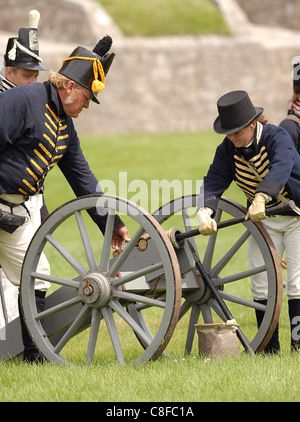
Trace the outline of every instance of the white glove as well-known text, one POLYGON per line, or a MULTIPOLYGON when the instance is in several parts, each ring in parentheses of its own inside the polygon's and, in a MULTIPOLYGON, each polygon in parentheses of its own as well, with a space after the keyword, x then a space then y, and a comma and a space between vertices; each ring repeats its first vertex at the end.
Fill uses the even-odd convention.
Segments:
POLYGON ((268 199, 266 195, 262 193, 256 193, 253 202, 249 208, 245 218, 245 220, 249 220, 249 219, 254 222, 259 222, 267 218, 266 214, 265 213, 265 205, 268 201, 268 199))
POLYGON ((201 208, 196 214, 197 219, 199 224, 199 232, 203 235, 211 235, 217 232, 217 224, 215 220, 211 218, 211 212, 209 209, 205 208, 201 208))

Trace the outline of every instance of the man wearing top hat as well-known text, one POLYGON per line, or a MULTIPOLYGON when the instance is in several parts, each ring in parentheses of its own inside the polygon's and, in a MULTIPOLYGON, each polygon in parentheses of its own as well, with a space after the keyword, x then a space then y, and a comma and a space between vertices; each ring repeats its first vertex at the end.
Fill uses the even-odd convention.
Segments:
MULTIPOLYGON (((267 218, 265 212, 266 207, 278 205, 286 200, 293 200, 298 207, 300 206, 300 156, 297 152, 289 135, 284 129, 268 124, 262 124, 259 119, 263 111, 261 107, 254 107, 246 91, 232 91, 222 96, 217 103, 219 115, 214 122, 214 131, 225 136, 224 140, 217 148, 213 162, 210 166, 201 189, 197 214, 200 234, 209 235, 216 233, 217 227, 214 217, 220 197, 233 181, 241 188, 247 197, 248 209, 246 219, 250 219, 254 222, 261 221, 271 236, 280 258, 285 248, 287 259, 287 275, 286 290, 288 299, 291 330, 291 350, 299 350, 300 346, 299 336, 293 335, 300 318, 300 219, 297 213, 290 211, 267 218)), ((255 302, 266 304, 268 295, 267 288, 267 282, 263 273, 251 277, 251 290, 255 302)), ((256 242, 250 237, 249 242, 249 257, 250 267, 258 266, 261 258, 256 242)), ((277 327, 269 343, 265 348, 265 352, 272 353, 280 350, 277 327)), ((262 321, 264 312, 256 309, 256 315, 258 327, 262 321)))
MULTIPOLYGON (((16 215, 26 217, 26 221, 12 234, 0 230, 0 264, 11 282, 18 286, 20 282, 20 276, 23 259, 29 243, 36 229, 36 223, 40 218, 39 213, 40 199, 38 194, 43 187, 46 175, 56 165, 60 168, 73 190, 76 196, 99 193, 98 181, 90 169, 81 149, 79 140, 72 119, 77 117, 84 108, 88 109, 91 100, 99 105, 98 94, 105 86, 105 79, 114 58, 114 53, 108 53, 112 42, 111 37, 105 36, 92 51, 79 46, 64 62, 58 73, 52 73, 47 82, 19 86, 0 94, 0 150, 0 201, 2 209, 8 212, 12 211, 16 215)), ((113 249, 120 250, 122 243, 129 240, 129 233, 120 218, 116 214, 112 244, 113 249)), ((22 331, 24 346, 24 358, 30 361, 41 358, 31 341, 21 316, 22 331)), ((40 312, 45 307, 45 295, 50 283, 37 279, 35 286, 37 307, 40 312)), ((105 229, 106 215, 98 213, 96 209, 92 209, 88 212, 103 233, 105 229)), ((50 270, 46 257, 42 253, 37 271, 48 274, 50 270)))
MULTIPOLYGON (((38 26, 40 15, 36 9, 29 12, 29 27, 25 28, 20 28, 18 37, 9 38, 4 57, 4 66, 0 74, 0 93, 17 86, 36 82, 40 71, 48 70, 41 64, 42 60, 39 56, 38 26)), ((0 321, 1 327, 16 318, 19 314, 17 301, 18 295, 18 289, 9 282, 5 276, 2 270, 0 270, 0 289, 2 309, 0 311, 0 321)), ((43 205, 41 212, 44 217, 48 214, 46 206, 43 205)))
POLYGON ((0 75, 0 92, 3 92, 13 87, 37 82, 37 80, 40 71, 48 70, 43 66, 41 64, 42 60, 39 56, 38 27, 39 18, 40 16, 38 11, 34 10, 29 12, 29 28, 20 28, 18 36, 19 37, 9 38, 4 57, 4 65, 0 75))

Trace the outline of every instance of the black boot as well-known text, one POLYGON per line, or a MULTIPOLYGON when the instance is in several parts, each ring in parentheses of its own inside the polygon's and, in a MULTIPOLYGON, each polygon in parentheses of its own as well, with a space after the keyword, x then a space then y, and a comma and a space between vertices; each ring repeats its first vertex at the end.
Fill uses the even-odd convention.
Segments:
MULTIPOLYGON (((29 333, 25 324, 23 316, 20 305, 20 295, 18 300, 19 306, 20 319, 22 336, 23 344, 24 344, 23 361, 31 363, 35 362, 36 363, 42 363, 45 361, 42 355, 36 347, 29 333)), ((37 310, 39 313, 45 310, 45 292, 36 290, 35 293, 36 302, 37 310)))
MULTIPOLYGON (((275 354, 279 352, 280 351, 279 334, 279 328, 278 323, 273 334, 269 342, 263 351, 263 353, 270 354, 275 354)), ((262 322, 264 315, 264 311, 259 310, 255 310, 257 322, 258 328, 259 328, 262 322)), ((253 300, 257 303, 259 303, 265 305, 267 304, 267 300, 253 300)))
POLYGON ((289 315, 291 330, 291 350, 294 351, 299 351, 300 349, 300 299, 289 299, 288 301, 289 315))

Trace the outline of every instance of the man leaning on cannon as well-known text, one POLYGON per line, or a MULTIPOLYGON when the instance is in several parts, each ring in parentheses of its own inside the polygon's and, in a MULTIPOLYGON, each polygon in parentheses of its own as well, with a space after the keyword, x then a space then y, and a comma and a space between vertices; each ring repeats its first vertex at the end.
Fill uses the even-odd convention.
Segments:
MULTIPOLYGON (((46 175, 54 166, 58 165, 74 192, 76 196, 99 193, 98 181, 90 169, 81 149, 79 140, 72 119, 78 117, 84 108, 88 109, 91 100, 99 105, 98 94, 105 86, 105 78, 114 58, 114 53, 108 53, 112 42, 111 37, 105 36, 92 51, 78 46, 65 61, 59 71, 51 74, 48 82, 19 86, 0 95, 0 112, 1 116, 0 127, 0 206, 3 212, 11 215, 11 219, 20 219, 22 224, 13 232, 3 225, 0 231, 0 264, 9 280, 16 286, 20 286, 20 277, 23 260, 28 246, 40 222, 41 193, 46 175)), ((26 329, 22 315, 20 315, 25 361, 42 360, 26 329)), ((119 251, 124 240, 129 240, 129 233, 120 218, 116 216, 111 246, 119 251)), ((50 283, 36 279, 35 288, 37 308, 40 313, 45 307, 45 295, 50 283)), ((88 212, 103 233, 105 229, 106 213, 98 213, 95 208, 88 212)), ((49 274, 50 270, 47 259, 43 253, 40 258, 37 271, 43 273, 49 274)))

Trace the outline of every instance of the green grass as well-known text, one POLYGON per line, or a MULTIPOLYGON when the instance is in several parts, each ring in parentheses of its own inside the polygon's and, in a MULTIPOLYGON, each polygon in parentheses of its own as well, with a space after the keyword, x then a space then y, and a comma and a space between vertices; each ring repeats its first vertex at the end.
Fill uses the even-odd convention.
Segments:
POLYGON ((150 2, 139 0, 101 0, 100 2, 121 29, 126 36, 154 36, 177 35, 192 35, 209 34, 213 33, 221 35, 228 35, 229 32, 220 12, 214 2, 210 0, 153 0, 150 2))
MULTIPOLYGON (((183 318, 178 324, 167 349, 169 358, 161 357, 157 361, 134 367, 129 363, 124 366, 117 364, 107 334, 105 324, 101 325, 101 342, 94 364, 88 367, 81 362, 81 355, 85 352, 88 330, 74 338, 68 352, 73 360, 74 365, 69 367, 47 364, 41 366, 24 364, 16 359, 9 361, 0 361, 0 401, 12 402, 17 401, 68 402, 98 401, 115 403, 121 401, 180 402, 253 401, 257 402, 280 401, 299 401, 299 393, 300 383, 298 373, 300 353, 292 355, 289 351, 289 327, 287 315, 287 305, 285 291, 282 313, 280 319, 280 335, 282 350, 280 356, 266 357, 259 356, 253 357, 242 353, 239 358, 209 360, 198 357, 196 338, 193 345, 191 356, 185 358, 183 353, 187 329, 187 319, 183 318)), ((223 138, 211 132, 202 133, 113 135, 105 136, 86 135, 81 137, 82 147, 88 160, 98 179, 111 179, 118 188, 119 172, 127 172, 128 183, 138 179, 143 180, 149 185, 153 179, 163 180, 201 180, 206 173, 216 147, 223 138)), ((57 167, 48 176, 46 182, 46 202, 50 210, 75 197, 57 167)), ((227 196, 241 203, 245 203, 244 197, 234 185, 226 192, 227 196)), ((129 362, 136 351, 131 342, 131 336, 126 341, 125 357, 129 362)), ((72 235, 71 231, 62 233, 67 240, 72 235)), ((228 241, 234 234, 234 230, 229 230, 228 241)), ((247 318, 241 322, 246 325, 251 325, 247 318)), ((129 199, 136 193, 128 192, 129 199)), ((122 323, 119 335, 123 335, 122 323)), ((247 260, 246 250, 243 258, 247 260)), ((76 254, 76 243, 73 247, 76 254)))
POLYGON ((5 363, 0 362, 1 385, 0 400, 4 401, 75 402, 128 402, 132 401, 141 402, 228 402, 298 402, 300 384, 298 372, 300 361, 300 354, 291 357, 289 353, 284 353, 280 356, 266 357, 258 356, 254 358, 247 355, 243 355, 234 359, 223 359, 205 360, 195 356, 184 358, 180 355, 170 358, 148 363, 142 366, 127 366, 123 367, 110 361, 100 363, 94 366, 86 366, 60 367, 50 364, 41 366, 20 364, 16 362, 5 363))

